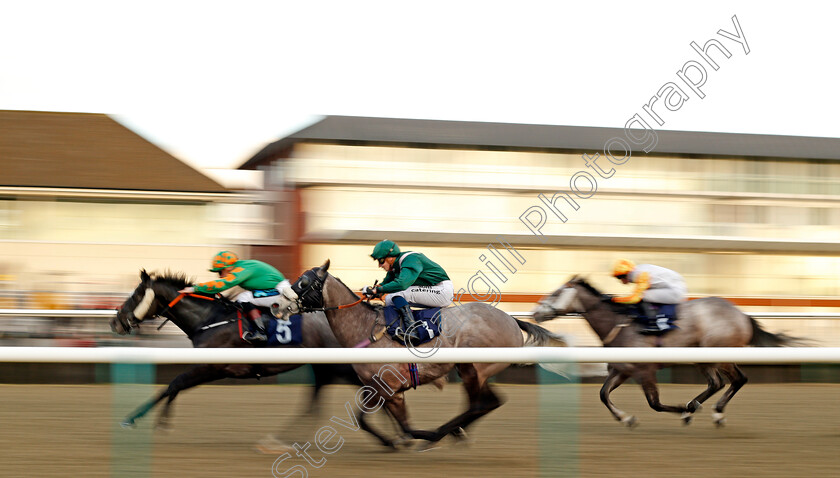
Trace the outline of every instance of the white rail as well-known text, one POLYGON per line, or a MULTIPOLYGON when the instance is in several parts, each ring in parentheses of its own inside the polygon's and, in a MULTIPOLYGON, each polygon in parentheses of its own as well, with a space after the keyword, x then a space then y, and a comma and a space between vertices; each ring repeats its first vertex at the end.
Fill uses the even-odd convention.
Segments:
MULTIPOLYGON (((757 319, 840 319, 840 313, 820 312, 744 312, 748 315, 757 319)), ((533 316, 533 312, 508 312, 508 314, 514 317, 529 317, 533 316)), ((581 316, 574 314, 569 314, 557 318, 557 319, 570 318, 581 318, 581 316)))
POLYGON ((0 309, 0 317, 9 317, 13 318, 32 317, 79 318, 90 318, 111 317, 115 316, 116 310, 91 309, 69 310, 35 309, 0 309))
POLYGON ((40 347, 0 347, 0 362, 81 363, 174 363, 183 364, 206 363, 401 363, 414 362, 437 363, 580 363, 627 362, 668 363, 704 363, 731 362, 750 364, 840 363, 840 347, 786 348, 611 348, 594 347, 452 348, 410 350, 405 348, 347 349, 342 348, 324 349, 246 349, 224 348, 205 349, 128 347, 88 348, 40 347))
MULTIPOLYGON (((0 309, 0 318, 7 317, 17 318, 22 317, 50 317, 73 318, 82 318, 113 317, 116 310, 108 309, 53 310, 51 309, 0 309)), ((796 312, 749 312, 749 316, 759 319, 840 319, 840 313, 820 312, 808 312, 804 313, 796 312)), ((509 312, 509 314, 515 317, 531 317, 533 312, 509 312)), ((580 318, 580 316, 572 314, 570 315, 558 317, 558 319, 569 318, 580 318)))

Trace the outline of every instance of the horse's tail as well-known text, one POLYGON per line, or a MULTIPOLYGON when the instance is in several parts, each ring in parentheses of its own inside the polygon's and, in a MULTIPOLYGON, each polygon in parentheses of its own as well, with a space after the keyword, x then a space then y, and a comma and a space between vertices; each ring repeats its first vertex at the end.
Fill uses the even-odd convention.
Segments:
MULTIPOLYGON (((538 325, 515 319, 519 328, 525 332, 528 336, 525 346, 536 346, 540 347, 549 346, 554 346, 567 347, 574 346, 574 337, 555 334, 544 328, 538 325)), ((602 377, 607 375, 605 364, 585 364, 563 363, 537 363, 539 367, 556 374, 564 377, 569 380, 580 380, 581 377, 602 377)))
POLYGON ((808 340, 781 333, 774 334, 763 329, 759 323, 752 316, 747 316, 752 326, 753 332, 749 345, 759 347, 771 347, 786 346, 807 345, 808 340))
POLYGON ((569 346, 567 338, 561 335, 553 333, 550 331, 538 325, 527 322, 514 318, 519 328, 525 332, 528 336, 525 345, 542 347, 549 346, 560 346, 564 347, 569 346))

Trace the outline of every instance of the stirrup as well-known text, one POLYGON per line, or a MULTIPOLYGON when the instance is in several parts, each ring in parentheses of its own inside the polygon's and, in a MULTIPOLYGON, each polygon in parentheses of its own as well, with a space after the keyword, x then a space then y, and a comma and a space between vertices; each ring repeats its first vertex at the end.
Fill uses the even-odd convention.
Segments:
POLYGON ((249 343, 254 344, 263 344, 268 342, 267 336, 258 336, 260 335, 249 336, 249 333, 244 333, 242 339, 249 343))
POLYGON ((244 331, 242 335, 242 339, 250 343, 268 343, 268 334, 257 326, 257 330, 253 331, 249 330, 244 331))
POLYGON ((664 329, 660 328, 656 323, 645 324, 639 332, 642 335, 661 335, 671 329, 667 329, 669 328, 664 329))

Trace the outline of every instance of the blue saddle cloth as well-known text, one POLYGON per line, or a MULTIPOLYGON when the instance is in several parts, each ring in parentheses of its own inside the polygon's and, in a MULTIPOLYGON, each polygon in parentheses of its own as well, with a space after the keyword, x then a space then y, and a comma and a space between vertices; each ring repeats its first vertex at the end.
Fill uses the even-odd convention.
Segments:
POLYGON ((279 320, 273 317, 267 328, 268 341, 267 346, 272 347, 298 345, 302 343, 302 323, 303 319, 301 315, 297 314, 292 316, 287 320, 279 320))
POLYGON ((677 315, 676 312, 677 308, 677 304, 653 304, 657 312, 657 317, 666 317, 669 321, 673 321, 677 319, 677 315))
POLYGON ((640 306, 634 304, 633 311, 635 316, 634 320, 643 324, 647 325, 651 328, 659 328, 659 333, 663 333, 680 328, 674 323, 677 319, 676 309, 677 311, 677 304, 659 304, 651 303, 656 313, 656 317, 647 317, 640 306))
MULTIPOLYGON (((425 343, 440 335, 440 307, 412 310, 415 320, 419 320, 423 323, 415 328, 421 340, 413 345, 425 343)), ((405 345, 403 338, 404 331, 401 330, 402 326, 397 309, 392 306, 386 306, 384 309, 385 320, 388 325, 386 331, 393 339, 405 345)))

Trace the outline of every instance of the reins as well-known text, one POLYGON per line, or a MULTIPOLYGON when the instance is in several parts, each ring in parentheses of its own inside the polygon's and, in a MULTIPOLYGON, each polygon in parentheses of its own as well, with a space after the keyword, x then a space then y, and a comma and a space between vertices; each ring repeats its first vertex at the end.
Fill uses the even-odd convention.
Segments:
POLYGON ((309 307, 299 306, 299 312, 304 313, 321 311, 323 312, 335 310, 340 310, 348 308, 355 306, 359 304, 367 299, 366 297, 363 297, 353 303, 336 306, 326 307, 309 307))
POLYGON ((157 314, 159 316, 163 316, 165 320, 156 328, 159 330, 172 318, 164 316, 162 315, 167 312, 175 305, 179 302, 186 296, 208 300, 215 301, 217 298, 203 295, 196 294, 190 293, 181 293, 173 299, 162 311, 157 314))

